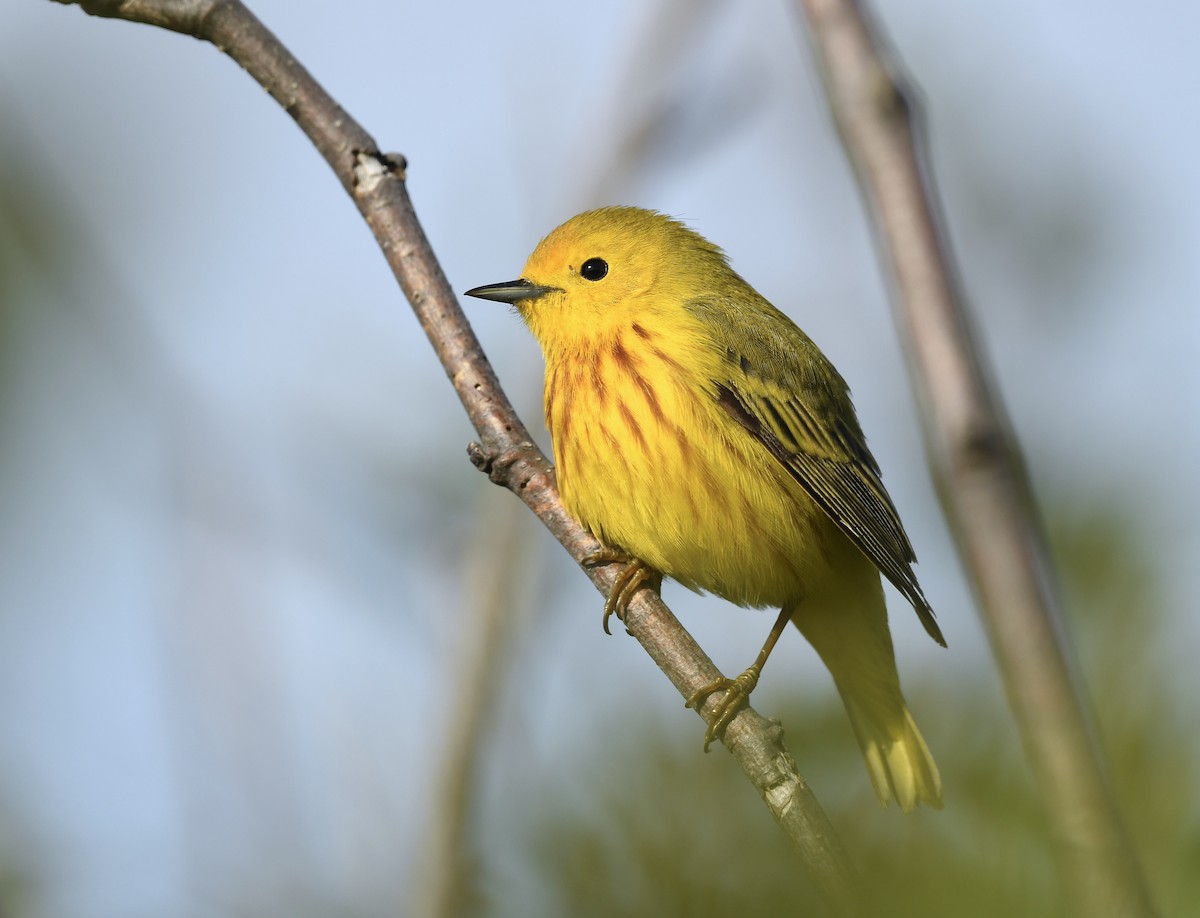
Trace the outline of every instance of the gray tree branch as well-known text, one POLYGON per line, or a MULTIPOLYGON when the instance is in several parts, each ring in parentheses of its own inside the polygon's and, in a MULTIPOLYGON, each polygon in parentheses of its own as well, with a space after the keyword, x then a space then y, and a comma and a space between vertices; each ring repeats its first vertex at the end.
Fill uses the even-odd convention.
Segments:
MULTIPOLYGON (((406 192, 404 157, 381 153, 371 136, 340 107, 247 8, 236 0, 78 0, 77 5, 94 15, 140 22, 187 34, 212 43, 239 64, 278 101, 320 151, 362 213, 446 371, 481 441, 468 449, 473 464, 522 499, 578 562, 600 546, 561 506, 551 466, 532 441, 501 388, 436 259, 406 192)), ((730 724, 723 740, 779 822, 815 885, 832 909, 848 914, 858 914, 853 868, 828 819, 782 743, 782 729, 747 706, 730 724)), ((625 625, 685 698, 720 675, 717 668, 658 597, 643 589, 630 605, 625 625)), ((584 570, 601 592, 607 594, 618 572, 613 565, 584 570)), ((699 714, 707 720, 721 695, 708 698, 699 714)))
POLYGON ((940 496, 979 602, 989 636, 1047 813, 1063 890, 1079 916, 1145 916, 1155 911, 1115 801, 1063 617, 1055 574, 1019 447, 981 354, 975 345, 950 250, 942 232, 935 189, 921 149, 921 114, 914 91, 903 83, 896 62, 885 53, 882 34, 856 0, 802 0, 810 35, 822 72, 830 108, 870 211, 879 252, 892 282, 895 316, 904 342, 940 496))

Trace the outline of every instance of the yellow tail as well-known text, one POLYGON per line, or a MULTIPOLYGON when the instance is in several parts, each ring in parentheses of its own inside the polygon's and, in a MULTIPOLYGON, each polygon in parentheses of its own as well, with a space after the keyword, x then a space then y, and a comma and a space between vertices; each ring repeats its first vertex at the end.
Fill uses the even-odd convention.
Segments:
POLYGON ((881 803, 886 806, 894 798, 905 813, 910 812, 920 803, 942 809, 942 786, 939 771, 901 696, 899 717, 889 717, 886 721, 873 714, 843 691, 843 699, 862 750, 873 787, 881 803))
POLYGON ((814 591, 791 611, 791 618, 823 660, 834 679, 863 752, 873 787, 883 806, 895 799, 904 812, 911 812, 920 802, 938 809, 942 808, 942 786, 938 769, 906 705, 901 690, 888 626, 885 602, 878 573, 863 556, 863 564, 843 561, 837 580, 823 591, 814 591))

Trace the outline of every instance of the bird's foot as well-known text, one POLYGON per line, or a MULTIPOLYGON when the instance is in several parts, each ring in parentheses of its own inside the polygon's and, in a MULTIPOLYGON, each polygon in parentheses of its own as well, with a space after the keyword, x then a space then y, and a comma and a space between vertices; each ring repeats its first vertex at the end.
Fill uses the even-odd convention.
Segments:
POLYGON ((735 679, 721 677, 697 690, 687 700, 684 706, 698 710, 709 696, 719 691, 726 691, 725 695, 714 710, 704 737, 704 751, 708 753, 711 743, 718 739, 742 707, 746 704, 760 677, 761 667, 753 665, 735 679))
POLYGON ((605 632, 610 634, 609 621, 614 613, 620 621, 624 623, 628 606, 634 594, 645 585, 656 589, 661 582, 661 575, 647 564, 621 551, 609 548, 602 548, 586 556, 581 563, 586 566, 601 566, 614 563, 625 564, 625 568, 618 574, 606 600, 603 613, 603 627, 605 632))

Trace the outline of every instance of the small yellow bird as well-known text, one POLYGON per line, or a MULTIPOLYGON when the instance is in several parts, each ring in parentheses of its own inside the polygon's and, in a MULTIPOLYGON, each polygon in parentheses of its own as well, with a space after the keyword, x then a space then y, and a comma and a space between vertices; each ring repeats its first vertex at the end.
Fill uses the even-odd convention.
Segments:
POLYGON ((565 507, 609 549, 591 558, 594 563, 632 561, 608 597, 604 620, 614 611, 622 618, 632 593, 667 576, 694 590, 708 590, 742 606, 782 609, 756 662, 735 680, 721 679, 692 696, 689 706, 727 689, 706 734, 706 747, 734 717, 755 686, 765 662, 789 619, 798 627, 831 672, 863 751, 872 783, 882 805, 894 798, 906 813, 919 803, 942 807, 941 777, 901 693, 880 577, 881 571, 912 604, 927 632, 942 646, 946 643, 910 566, 916 558, 864 439, 844 380, 811 339, 732 270, 720 249, 668 216, 633 207, 611 207, 579 214, 541 240, 516 281, 473 288, 467 295, 513 304, 543 349, 545 361, 545 418, 553 443, 558 485, 565 507))

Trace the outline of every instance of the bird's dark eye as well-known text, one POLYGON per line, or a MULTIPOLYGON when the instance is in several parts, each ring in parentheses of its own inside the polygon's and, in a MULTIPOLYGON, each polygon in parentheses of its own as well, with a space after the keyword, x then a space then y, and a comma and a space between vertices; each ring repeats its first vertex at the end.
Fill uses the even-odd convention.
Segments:
POLYGON ((600 258, 590 258, 581 265, 580 270, 581 276, 590 281, 599 281, 607 275, 609 267, 606 261, 600 258))

